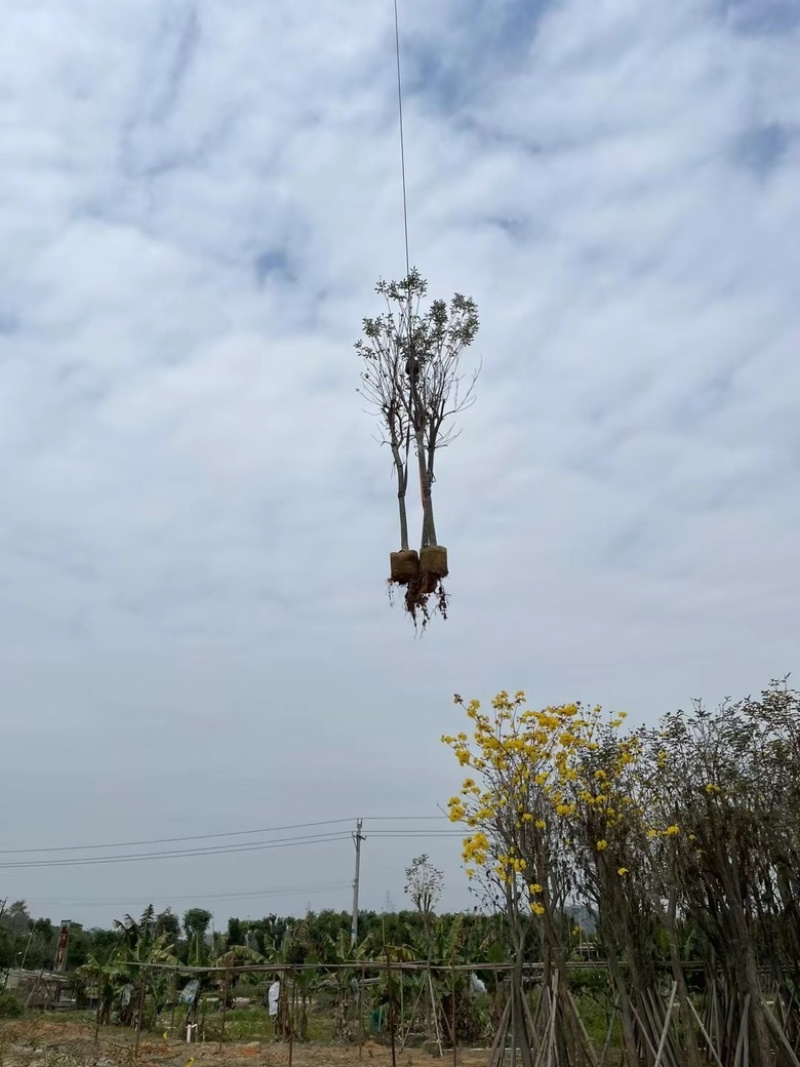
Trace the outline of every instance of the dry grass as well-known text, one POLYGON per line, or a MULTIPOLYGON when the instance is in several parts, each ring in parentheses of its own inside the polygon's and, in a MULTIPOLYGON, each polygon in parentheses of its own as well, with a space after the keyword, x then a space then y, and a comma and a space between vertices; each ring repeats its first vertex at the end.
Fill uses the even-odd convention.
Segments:
MULTIPOLYGON (((198 1067, 235 1067, 251 1063, 255 1067, 289 1067, 289 1045, 267 1042, 186 1045, 178 1040, 154 1040, 152 1035, 143 1036, 136 1051, 135 1033, 118 1028, 101 1028, 95 1042, 95 1027, 41 1017, 0 1024, 0 1067, 135 1067, 185 1067, 192 1057, 198 1067)), ((360 1052, 357 1047, 345 1047, 295 1044, 292 1050, 292 1067, 355 1067, 358 1063, 375 1067, 388 1067, 392 1063, 390 1049, 368 1041, 360 1052)), ((437 1062, 453 1063, 452 1051, 446 1051, 443 1061, 419 1049, 410 1049, 397 1057, 398 1067, 419 1067, 437 1062)), ((458 1051, 457 1064, 469 1067, 486 1064, 486 1051, 458 1051)))

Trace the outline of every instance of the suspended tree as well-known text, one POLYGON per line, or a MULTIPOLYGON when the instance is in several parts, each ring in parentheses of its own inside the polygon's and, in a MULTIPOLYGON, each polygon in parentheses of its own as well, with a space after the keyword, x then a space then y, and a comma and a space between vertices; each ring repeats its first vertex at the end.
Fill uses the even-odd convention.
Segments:
POLYGON ((400 528, 400 550, 391 554, 390 586, 403 587, 405 608, 416 624, 421 617, 423 629, 430 619, 429 599, 435 597, 433 608, 446 617, 447 597, 442 581, 448 574, 447 550, 438 542, 434 517, 433 496, 437 452, 459 436, 452 418, 473 404, 477 370, 465 376, 461 368, 462 355, 475 339, 479 326, 477 306, 471 298, 455 293, 450 302, 434 300, 426 311, 420 308, 428 285, 415 268, 401 282, 378 282, 376 292, 386 300, 387 310, 381 315, 363 320, 363 335, 355 346, 363 362, 360 392, 379 419, 382 433, 381 443, 389 445, 397 487, 400 528), (422 509, 421 550, 410 548, 406 496, 412 447, 416 457, 422 509))

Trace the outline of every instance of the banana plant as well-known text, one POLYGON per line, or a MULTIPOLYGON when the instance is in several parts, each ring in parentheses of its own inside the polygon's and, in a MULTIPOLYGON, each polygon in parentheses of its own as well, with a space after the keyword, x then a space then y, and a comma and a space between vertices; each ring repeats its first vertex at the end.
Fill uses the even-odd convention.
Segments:
POLYGON ((151 904, 137 921, 128 914, 121 920, 115 920, 114 927, 119 932, 119 941, 106 962, 102 963, 92 955, 78 972, 98 987, 100 1003, 98 1015, 99 1022, 110 1022, 112 1008, 115 1000, 120 997, 120 1022, 131 1026, 139 1019, 133 996, 121 997, 124 989, 138 988, 144 1000, 145 1023, 153 1024, 165 999, 168 986, 168 971, 155 969, 156 965, 177 966, 178 961, 167 930, 169 911, 157 914, 151 904))
POLYGON ((358 1019, 363 1007, 362 1002, 363 991, 361 980, 363 965, 370 959, 371 939, 368 935, 361 943, 354 946, 347 931, 341 931, 337 937, 326 935, 322 946, 321 961, 322 967, 333 964, 331 977, 335 986, 334 1007, 334 1030, 337 1040, 351 1044, 357 1039, 359 1030, 358 1019))
POLYGON ((302 926, 298 924, 287 929, 279 942, 268 937, 264 938, 265 955, 268 961, 280 966, 281 990, 275 1034, 285 1040, 291 1035, 297 1040, 308 1041, 308 1000, 319 975, 318 968, 305 966, 317 962, 316 958, 309 950, 309 943, 302 926))

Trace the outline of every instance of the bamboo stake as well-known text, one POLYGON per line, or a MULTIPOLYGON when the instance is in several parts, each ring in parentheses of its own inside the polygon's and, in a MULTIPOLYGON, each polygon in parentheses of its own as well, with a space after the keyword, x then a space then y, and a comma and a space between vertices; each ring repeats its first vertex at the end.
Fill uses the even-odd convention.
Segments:
POLYGON ((742 1013, 741 1026, 736 1048, 733 1067, 741 1067, 745 1044, 745 1040, 749 1024, 749 1018, 750 994, 748 993, 745 998, 744 1008, 742 1013))
POLYGON ((488 1062, 488 1067, 496 1067, 496 1063, 500 1048, 504 1049, 506 1033, 510 1014, 510 999, 505 1004, 489 1053, 488 1062))
POLYGON ((700 1016, 691 1000, 688 1000, 689 1006, 696 1019, 702 1035, 707 1043, 707 1050, 714 1059, 719 1067, 723 1067, 722 1061, 715 1045, 706 1029, 700 1016))
POLYGON ((405 982, 401 973, 399 982, 400 990, 400 1033, 406 1033, 407 1038, 407 1033, 405 1030, 405 1009, 404 990, 405 982))
MULTIPOLYGON (((527 997, 523 997, 523 1007, 530 1031, 532 1050, 535 1056, 537 1054, 540 1046, 540 1041, 535 1022, 527 997)), ((539 1012, 537 1007, 537 1017, 539 1012)))
POLYGON ((648 1029, 645 1025, 640 1015, 635 1006, 631 1003, 631 1008, 633 1015, 639 1026, 640 1033, 647 1045, 653 1057, 655 1057, 657 1053, 657 1049, 652 1040, 651 1035, 648 1029))
MULTIPOLYGON (((409 1037, 415 1021, 420 1001, 427 992, 423 984, 419 989, 411 1011, 407 1026, 404 1019, 404 1013, 402 1003, 401 1004, 400 1042, 399 1053, 402 1054, 405 1049, 406 1042, 409 1037)), ((401 992, 402 990, 402 980, 401 982, 401 992)))
POLYGON ((672 1018, 672 1012, 674 1007, 678 984, 677 982, 673 982, 672 990, 669 1003, 667 1009, 663 1030, 661 1036, 660 1044, 658 1048, 654 1067, 660 1067, 662 1060, 663 1054, 671 1024, 672 1018))
POLYGON ((578 1010, 577 1005, 572 994, 567 989, 567 994, 584 1042, 584 1054, 589 1061, 592 1067, 598 1067, 591 1040, 578 1010))
POLYGON ((176 1009, 178 997, 178 982, 177 975, 173 975, 172 992, 172 1002, 169 1032, 171 1036, 174 1035, 176 1009))
POLYGON ((391 958, 389 949, 387 947, 386 954, 387 975, 389 1002, 389 1021, 390 1025, 391 1057, 392 1067, 397 1067, 396 1052, 394 999, 392 988, 391 965, 391 958))
POLYGON ((554 1062, 556 1047, 556 1038, 557 1010, 558 1006, 557 999, 557 976, 555 976, 553 982, 553 988, 551 996, 551 1026, 548 1053, 547 1067, 555 1067, 554 1062))
POLYGON ((455 968, 453 964, 451 972, 451 1018, 452 1040, 453 1062, 453 1067, 457 1067, 458 1063, 457 1030, 456 991, 456 981, 455 968))
POLYGON ((431 1001, 431 1006, 433 1014, 434 1026, 435 1034, 440 1057, 443 1057, 443 1052, 440 1028, 439 1025, 438 1010, 432 980, 430 969, 427 974, 431 1001))
POLYGON ((288 1006, 289 1012, 289 1038, 288 1061, 288 1067, 292 1067, 293 1059, 294 1031, 294 1022, 296 999, 296 982, 293 977, 292 986, 292 991, 288 1006))
POLYGON ((663 1026, 667 1026, 667 1041, 663 1048, 663 1062, 670 1067, 682 1067, 682 1053, 676 1041, 673 1029, 671 1025, 672 1012, 678 1003, 671 1001, 672 1006, 667 1009, 666 1017, 662 1014, 663 1004, 658 993, 650 988, 647 994, 650 1004, 649 1014, 654 1027, 654 1032, 660 1033, 663 1026))
POLYGON ((786 1054, 789 1061, 793 1067, 800 1067, 800 1061, 796 1055, 784 1031, 769 1006, 762 999, 762 1008, 769 1024, 772 1028, 775 1037, 786 1054))
MULTIPOLYGON (((553 991, 547 990, 550 1013, 548 1021, 548 1028, 545 1035, 545 1039, 542 1044, 536 1058, 535 1067, 552 1067, 552 1057, 555 1046, 556 1026, 556 998, 553 991)), ((554 977, 554 991, 556 987, 556 979, 554 977)))
POLYGON ((610 1015, 609 1024, 599 1063, 599 1067, 605 1067, 605 1061, 610 1045, 617 1016, 619 1000, 618 994, 610 1015))
POLYGON ((140 1037, 143 1021, 145 999, 146 997, 146 984, 147 972, 143 970, 140 983, 140 993, 137 1014, 136 1036, 135 1040, 134 1057, 138 1058, 139 1051, 140 1037))
POLYGON ((358 1040, 359 1048, 358 1052, 359 1060, 363 1058, 364 1033, 363 1006, 364 967, 362 963, 361 972, 361 979, 359 983, 357 1003, 358 1011, 358 1040))
POLYGON ((223 986, 223 994, 222 1017, 219 1043, 218 1048, 218 1052, 222 1052, 222 1045, 224 1041, 225 1033, 227 1009, 227 1005, 230 986, 230 971, 228 971, 223 986))

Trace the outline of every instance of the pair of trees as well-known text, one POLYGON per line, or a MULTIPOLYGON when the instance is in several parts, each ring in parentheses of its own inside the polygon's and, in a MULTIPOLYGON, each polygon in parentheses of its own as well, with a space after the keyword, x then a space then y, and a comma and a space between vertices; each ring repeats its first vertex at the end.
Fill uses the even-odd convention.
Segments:
POLYGON ((761 696, 709 711, 698 703, 689 711, 665 715, 656 727, 622 733, 623 718, 575 704, 539 709, 529 707, 523 693, 498 695, 487 713, 476 700, 464 705, 472 731, 444 738, 470 776, 450 803, 451 819, 465 824, 464 858, 468 871, 505 911, 516 968, 508 1019, 528 1064, 538 1043, 552 1041, 562 1065, 594 1062, 571 996, 566 965, 570 949, 570 910, 582 904, 594 918, 598 947, 607 963, 620 1016, 625 1062, 631 1067, 673 1061, 695 1067, 711 1058, 727 1067, 746 1058, 751 1067, 791 1062, 799 1035, 800 949, 800 694, 774 682, 761 696), (534 954, 544 963, 544 1011, 532 1019, 521 994, 522 964, 534 954), (687 945, 699 971, 692 979, 704 992, 700 1002, 693 992, 686 969, 687 945), (681 1026, 669 1027, 674 1007, 681 1026))
POLYGON ((420 614, 425 625, 429 619, 428 600, 434 594, 439 612, 446 616, 447 597, 441 582, 448 574, 447 551, 438 543, 433 506, 436 453, 456 437, 451 418, 472 404, 477 372, 465 380, 460 368, 463 352, 472 344, 479 328, 478 308, 472 299, 456 293, 449 303, 436 299, 427 311, 421 312, 421 303, 427 292, 427 283, 414 268, 403 281, 379 282, 375 290, 386 300, 387 312, 363 321, 363 337, 355 346, 363 362, 360 392, 380 421, 383 443, 389 445, 397 488, 401 549, 391 555, 391 582, 405 588, 405 607, 415 622, 420 614), (422 508, 422 527, 419 553, 410 546, 406 500, 412 448, 415 453, 422 508))

